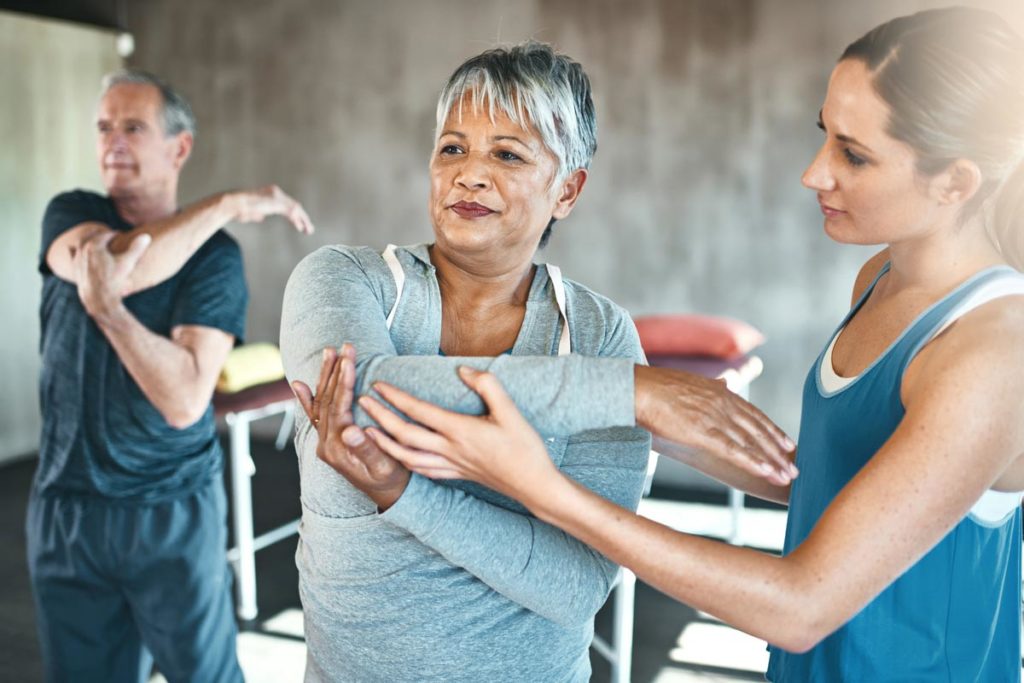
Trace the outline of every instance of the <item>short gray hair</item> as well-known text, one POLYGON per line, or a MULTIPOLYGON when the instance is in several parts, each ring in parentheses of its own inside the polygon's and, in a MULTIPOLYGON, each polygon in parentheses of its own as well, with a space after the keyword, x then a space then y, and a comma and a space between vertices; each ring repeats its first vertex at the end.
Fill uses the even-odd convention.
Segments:
POLYGON ((469 59, 456 69, 441 92, 437 105, 435 141, 439 138, 448 115, 464 96, 469 95, 475 112, 486 102, 492 120, 496 108, 522 127, 531 122, 540 134, 544 145, 557 157, 559 166, 556 178, 564 178, 577 169, 588 168, 597 146, 595 116, 589 79, 579 64, 566 56, 555 52, 550 45, 529 41, 511 47, 491 49, 469 59))
POLYGON ((156 88, 160 92, 163 104, 161 111, 165 135, 169 137, 186 131, 195 137, 196 131, 196 123, 194 115, 188 101, 168 83, 162 79, 152 74, 141 70, 125 69, 106 74, 102 81, 100 98, 115 86, 125 84, 135 84, 150 85, 156 88))

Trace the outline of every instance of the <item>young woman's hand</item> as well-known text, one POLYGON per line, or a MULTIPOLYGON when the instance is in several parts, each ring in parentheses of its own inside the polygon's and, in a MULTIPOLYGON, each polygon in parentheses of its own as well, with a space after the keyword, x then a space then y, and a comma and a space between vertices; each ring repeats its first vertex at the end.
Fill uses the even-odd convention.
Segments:
POLYGON ((523 417, 498 380, 493 375, 462 366, 459 370, 460 378, 483 399, 489 413, 483 416, 468 416, 452 412, 420 400, 390 385, 379 383, 373 386, 385 400, 418 424, 407 422, 373 398, 365 396, 359 399, 360 406, 382 427, 366 429, 369 435, 380 448, 410 469, 431 478, 472 480, 528 504, 530 495, 535 494, 544 482, 559 475, 540 437, 523 417))
POLYGON ((786 486, 799 474, 793 462, 796 444, 761 411, 728 389, 725 382, 674 369, 637 366, 635 371, 636 423, 663 439, 702 451, 754 476, 763 478, 777 486, 786 486))

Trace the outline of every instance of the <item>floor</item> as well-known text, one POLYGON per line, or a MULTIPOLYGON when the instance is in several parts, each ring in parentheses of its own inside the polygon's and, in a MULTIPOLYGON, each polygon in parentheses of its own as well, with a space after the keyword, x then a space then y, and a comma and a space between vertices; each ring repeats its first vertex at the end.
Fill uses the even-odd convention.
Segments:
MULTIPOLYGON (((719 683, 762 680, 767 658, 764 644, 668 598, 642 583, 637 583, 632 678, 635 683, 719 683)), ((301 681, 305 654, 294 557, 295 541, 293 537, 257 553, 260 622, 244 626, 238 641, 241 662, 249 683, 301 681)), ((24 560, 23 520, 27 491, 35 465, 32 459, 0 467, 0 539, 6 551, 0 557, 0 630, 0 681, 32 682, 42 680, 40 657, 35 635, 34 615, 24 560)), ((290 447, 278 453, 269 441, 253 441, 257 475, 253 480, 254 518, 257 533, 284 524, 298 515, 298 476, 290 447)), ((645 502, 641 511, 646 515, 685 530, 724 537, 730 524, 724 497, 695 492, 683 496, 677 491, 655 489, 653 499, 645 502)), ((780 546, 785 517, 779 510, 747 509, 742 517, 741 542, 770 550, 780 546)), ((592 650, 593 682, 602 683, 610 680, 610 667, 592 650)), ((597 632, 609 634, 613 607, 609 604, 596 617, 597 632)))

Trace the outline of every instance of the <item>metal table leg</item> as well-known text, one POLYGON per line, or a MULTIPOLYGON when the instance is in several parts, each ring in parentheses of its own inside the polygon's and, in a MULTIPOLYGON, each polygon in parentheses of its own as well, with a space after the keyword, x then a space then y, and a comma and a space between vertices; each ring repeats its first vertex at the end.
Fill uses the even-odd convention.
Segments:
POLYGON ((627 569, 623 569, 621 578, 615 593, 615 611, 613 640, 617 653, 616 660, 612 664, 611 679, 613 683, 629 683, 631 674, 635 604, 635 593, 636 577, 634 573, 627 569))
POLYGON ((254 546, 251 491, 251 479, 255 469, 250 450, 250 420, 242 414, 230 414, 225 417, 230 429, 231 480, 235 545, 238 555, 235 561, 236 575, 237 613, 241 620, 254 620, 258 614, 256 594, 255 552, 254 546))

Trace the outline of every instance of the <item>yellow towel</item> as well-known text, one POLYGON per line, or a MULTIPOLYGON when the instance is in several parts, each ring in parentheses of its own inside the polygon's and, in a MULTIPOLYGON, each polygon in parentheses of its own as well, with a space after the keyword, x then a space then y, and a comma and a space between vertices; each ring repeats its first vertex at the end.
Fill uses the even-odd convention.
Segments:
POLYGON ((229 354, 222 369, 215 389, 222 393, 234 393, 250 387, 283 378, 285 374, 279 349, 272 343, 254 343, 236 347, 229 354))

